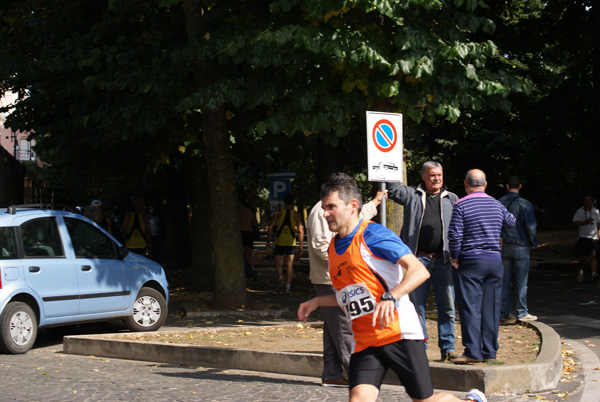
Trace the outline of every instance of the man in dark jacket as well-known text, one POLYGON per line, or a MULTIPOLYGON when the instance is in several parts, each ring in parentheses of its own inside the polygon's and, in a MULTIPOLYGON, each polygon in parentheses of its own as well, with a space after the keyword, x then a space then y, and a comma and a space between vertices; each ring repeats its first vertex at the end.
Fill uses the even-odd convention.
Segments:
POLYGON ((429 160, 422 165, 421 176, 423 183, 416 187, 387 183, 388 197, 394 201, 404 206, 404 221, 400 237, 428 270, 430 274, 430 278, 412 292, 411 299, 417 310, 424 332, 427 337, 425 314, 425 309, 429 292, 432 285, 438 311, 438 332, 439 336, 438 345, 441 351, 442 360, 454 358, 460 356, 455 350, 454 322, 455 324, 454 288, 452 280, 452 270, 448 248, 448 227, 451 217, 454 204, 458 198, 454 193, 448 191, 443 183, 443 170, 440 164, 429 160))
POLYGON ((537 320, 536 316, 529 314, 527 306, 527 285, 530 266, 530 247, 535 247, 537 243, 536 221, 532 204, 520 196, 519 192, 522 186, 517 176, 510 176, 506 185, 508 193, 498 200, 516 217, 516 225, 511 228, 503 228, 501 233, 502 239, 502 261, 504 268, 500 321, 504 325, 517 323, 515 319, 526 321, 537 320), (512 288, 513 284, 516 295, 515 305, 516 311, 516 319, 510 313, 512 309, 512 288))

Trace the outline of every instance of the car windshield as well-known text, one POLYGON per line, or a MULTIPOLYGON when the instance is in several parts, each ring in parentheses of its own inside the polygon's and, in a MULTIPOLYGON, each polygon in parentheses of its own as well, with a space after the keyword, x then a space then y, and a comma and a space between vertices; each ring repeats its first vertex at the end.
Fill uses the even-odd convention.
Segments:
POLYGON ((17 253, 15 231, 13 227, 0 227, 0 259, 13 259, 18 258, 17 253))

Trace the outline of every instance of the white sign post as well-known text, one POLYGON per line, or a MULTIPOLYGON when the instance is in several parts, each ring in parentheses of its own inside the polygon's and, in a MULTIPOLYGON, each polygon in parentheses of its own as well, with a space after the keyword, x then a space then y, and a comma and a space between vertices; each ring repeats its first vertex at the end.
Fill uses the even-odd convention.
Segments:
POLYGON ((399 182, 403 181, 403 169, 402 114, 366 111, 367 131, 368 173, 368 181, 386 182, 388 181, 399 182))
MULTIPOLYGON (((380 190, 385 190, 385 181, 399 182, 403 182, 403 171, 402 114, 367 111, 366 116, 367 127, 368 181, 382 182, 380 190)), ((386 203, 382 201, 380 211, 380 220, 382 225, 386 226, 386 203)))

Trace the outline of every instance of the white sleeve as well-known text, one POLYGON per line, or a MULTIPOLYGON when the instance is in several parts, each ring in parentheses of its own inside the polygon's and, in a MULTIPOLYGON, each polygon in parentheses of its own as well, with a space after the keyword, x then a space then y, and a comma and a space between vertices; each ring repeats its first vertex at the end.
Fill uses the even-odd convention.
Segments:
POLYGON ((333 234, 329 229, 328 225, 323 215, 323 209, 319 206, 314 206, 308 217, 307 222, 308 240, 312 249, 315 253, 314 257, 322 260, 326 265, 328 260, 328 248, 333 235, 333 234))
POLYGON ((377 208, 373 202, 374 201, 370 201, 369 203, 363 205, 363 206, 359 215, 360 218, 365 220, 369 220, 373 218, 373 217, 377 215, 377 208))

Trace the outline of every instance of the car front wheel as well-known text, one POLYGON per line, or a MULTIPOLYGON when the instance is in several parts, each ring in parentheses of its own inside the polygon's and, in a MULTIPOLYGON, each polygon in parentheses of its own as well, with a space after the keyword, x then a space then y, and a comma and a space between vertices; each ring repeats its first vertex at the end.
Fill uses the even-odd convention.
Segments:
POLYGON ((22 354, 30 350, 35 342, 37 335, 37 318, 33 310, 28 304, 21 302, 10 302, 6 307, 0 316, 0 349, 5 352, 13 354, 22 354))
POLYGON ((136 332, 156 331, 163 325, 167 317, 167 308, 166 301, 162 294, 154 289, 143 287, 140 291, 133 305, 132 312, 124 321, 129 330, 136 332))

